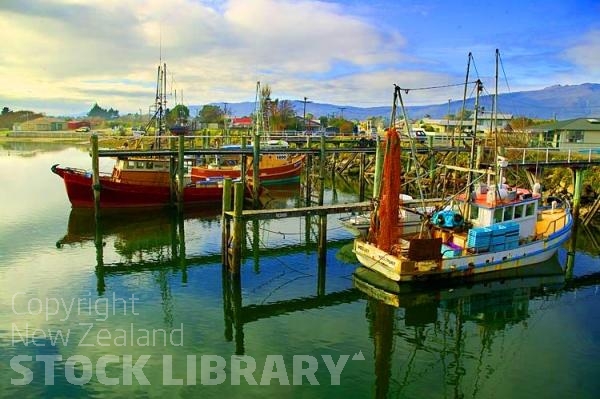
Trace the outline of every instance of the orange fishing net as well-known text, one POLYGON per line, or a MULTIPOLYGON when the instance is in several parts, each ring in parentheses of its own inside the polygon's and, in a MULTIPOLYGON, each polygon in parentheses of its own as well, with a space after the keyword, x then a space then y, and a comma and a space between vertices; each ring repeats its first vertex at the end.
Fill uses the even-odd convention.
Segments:
POLYGON ((397 241, 399 233, 397 226, 398 226, 399 203, 400 187, 401 164, 400 159, 400 139, 396 128, 391 128, 386 131, 386 147, 383 165, 382 182, 379 207, 377 216, 379 220, 378 232, 376 230, 376 241, 377 247, 389 253, 391 248, 397 241))

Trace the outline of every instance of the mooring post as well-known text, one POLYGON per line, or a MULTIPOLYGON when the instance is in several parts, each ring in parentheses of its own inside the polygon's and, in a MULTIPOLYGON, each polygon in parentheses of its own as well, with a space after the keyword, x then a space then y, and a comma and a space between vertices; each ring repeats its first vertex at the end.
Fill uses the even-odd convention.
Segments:
POLYGON ((378 198, 381 184, 382 168, 383 168, 384 152, 381 147, 381 141, 379 135, 376 138, 376 149, 375 168, 374 181, 373 194, 373 198, 378 198))
POLYGON ((185 147, 184 136, 180 135, 178 138, 178 183, 177 188, 178 210, 180 213, 183 212, 184 204, 184 189, 185 185, 184 178, 185 167, 184 162, 184 155, 185 147))
MULTIPOLYGON (((247 158, 246 154, 242 154, 241 156, 240 171, 240 177, 242 182, 246 187, 247 175, 247 158)), ((244 150, 247 148, 247 136, 243 135, 242 134, 241 141, 241 149, 244 150)))
POLYGON ((233 322, 232 311, 231 288, 231 280, 229 270, 227 266, 224 263, 222 266, 222 297, 223 303, 224 325, 224 336, 226 341, 231 342, 233 339, 233 322))
POLYGON ((230 274, 231 300, 232 320, 235 331, 235 354, 239 356, 244 355, 245 351, 244 338, 242 311, 241 279, 239 271, 230 274))
POLYGON ((103 295, 105 291, 105 273, 103 259, 103 249, 104 245, 103 240, 103 232, 100 218, 96 216, 95 225, 95 230, 94 243, 96 251, 96 268, 97 288, 97 292, 99 296, 103 295))
POLYGON ((318 260, 319 264, 326 262, 327 240, 327 214, 320 214, 319 217, 318 233, 319 237, 317 247, 318 245, 318 260))
POLYGON ((567 280, 572 279, 574 270, 575 263, 576 249, 576 245, 579 223, 577 219, 574 222, 571 232, 571 236, 570 236, 567 250, 567 254, 565 272, 565 276, 567 280))
POLYGON ((260 132, 257 130, 254 135, 253 146, 253 172, 252 191, 253 207, 256 208, 259 202, 260 176, 259 164, 260 158, 260 132))
POLYGON ((582 193, 583 189, 583 181, 585 173, 585 169, 581 168, 572 168, 574 175, 574 179, 573 206, 573 215, 575 219, 579 218, 581 198, 582 193))
POLYGON ((256 220, 252 220, 252 233, 253 231, 252 249, 254 264, 254 271, 256 274, 260 273, 260 258, 259 254, 260 248, 260 227, 259 220, 254 219, 256 220))
POLYGON ((317 295, 321 296, 325 294, 326 275, 326 264, 327 242, 327 215, 321 214, 319 217, 319 222, 318 259, 318 266, 317 289, 317 295))
POLYGON ((244 196, 245 186, 240 182, 236 182, 234 185, 234 208, 232 244, 232 261, 230 265, 230 271, 233 273, 239 273, 241 265, 242 243, 244 239, 244 226, 245 222, 242 216, 244 201, 244 196))
MULTIPOLYGON (((175 159, 171 154, 169 157, 169 170, 170 192, 170 206, 174 206, 177 200, 177 189, 176 174, 175 159)), ((171 151, 175 151, 176 147, 176 144, 172 137, 169 139, 169 146, 171 151)))
POLYGON ((179 253, 179 258, 180 268, 182 272, 182 283, 187 285, 188 279, 186 260, 185 232, 184 227, 184 219, 183 214, 177 214, 178 235, 179 253))
POLYGON ((326 150, 326 144, 325 135, 322 135, 320 142, 320 154, 319 177, 319 198, 318 205, 322 207, 324 200, 324 191, 325 187, 324 180, 325 182, 326 150))
MULTIPOLYGON (((477 169, 479 169, 481 162, 483 154, 483 146, 481 143, 477 145, 476 150, 476 156, 474 168, 477 169)), ((493 163, 495 164, 498 162, 495 159, 493 163)))
POLYGON ((364 152, 360 154, 359 177, 359 201, 362 202, 365 200, 365 188, 366 184, 365 177, 365 171, 366 155, 364 152))
POLYGON ((95 216, 97 220, 99 216, 100 202, 100 193, 101 187, 99 175, 99 160, 98 137, 96 134, 93 134, 90 139, 91 140, 92 160, 92 187, 94 199, 94 206, 95 216))
MULTIPOLYGON (((307 154, 305 169, 305 205, 310 207, 312 192, 311 194, 312 186, 312 173, 313 157, 311 153, 307 154)), ((307 135, 307 149, 311 150, 311 137, 307 135)))
POLYGON ((232 207, 231 203, 232 193, 232 182, 231 178, 225 178, 223 182, 222 210, 221 220, 222 234, 222 242, 221 246, 222 250, 222 262, 224 266, 229 266, 229 258, 228 245, 231 232, 230 222, 226 215, 227 212, 231 211, 232 207))

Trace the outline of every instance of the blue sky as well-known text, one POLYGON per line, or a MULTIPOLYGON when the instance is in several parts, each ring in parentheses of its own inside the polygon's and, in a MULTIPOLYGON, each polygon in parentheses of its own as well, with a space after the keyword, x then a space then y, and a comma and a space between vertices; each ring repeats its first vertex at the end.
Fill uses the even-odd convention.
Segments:
MULTIPOLYGON (((549 86, 600 82, 600 1, 442 1, 373 0, 369 1, 241 0, 107 0, 100 2, 81 0, 13 0, 0 2, 0 21, 3 27, 3 44, 0 48, 2 85, 0 104, 13 110, 28 109, 54 115, 76 114, 88 111, 94 103, 126 113, 146 112, 153 101, 157 66, 161 55, 169 71, 170 104, 200 105, 212 102, 254 101, 256 81, 270 85, 274 98, 299 99, 306 97, 315 102, 363 106, 390 105, 393 84, 408 88, 456 84, 464 81, 469 51, 473 53, 472 78, 481 77, 488 92, 494 92, 494 51, 499 48, 502 62, 499 92, 533 90, 549 86)), ((462 88, 412 91, 405 100, 409 105, 441 103, 462 98, 462 88)))

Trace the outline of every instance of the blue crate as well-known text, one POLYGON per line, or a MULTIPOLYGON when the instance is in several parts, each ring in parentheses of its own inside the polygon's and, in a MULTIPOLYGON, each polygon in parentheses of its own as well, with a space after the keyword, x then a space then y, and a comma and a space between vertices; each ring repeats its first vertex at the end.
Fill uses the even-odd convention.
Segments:
POLYGON ((494 244, 490 246, 490 251, 494 252, 498 251, 502 251, 506 249, 506 247, 504 243, 500 243, 502 244, 494 244))
POLYGON ((517 240, 518 241, 506 242, 505 245, 506 249, 514 249, 519 247, 519 241, 517 240))

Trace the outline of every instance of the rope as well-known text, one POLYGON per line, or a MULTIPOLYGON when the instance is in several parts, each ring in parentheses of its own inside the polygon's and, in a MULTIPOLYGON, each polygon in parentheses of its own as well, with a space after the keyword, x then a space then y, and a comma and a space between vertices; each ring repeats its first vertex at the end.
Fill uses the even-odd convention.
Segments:
MULTIPOLYGON (((458 86, 462 86, 466 83, 458 83, 456 84, 452 84, 436 86, 423 87, 415 88, 404 88, 398 87, 399 89, 404 91, 407 94, 411 91, 426 90, 444 88, 454 87, 458 86)), ((477 83, 475 82, 467 82, 467 84, 472 83, 477 83)))

